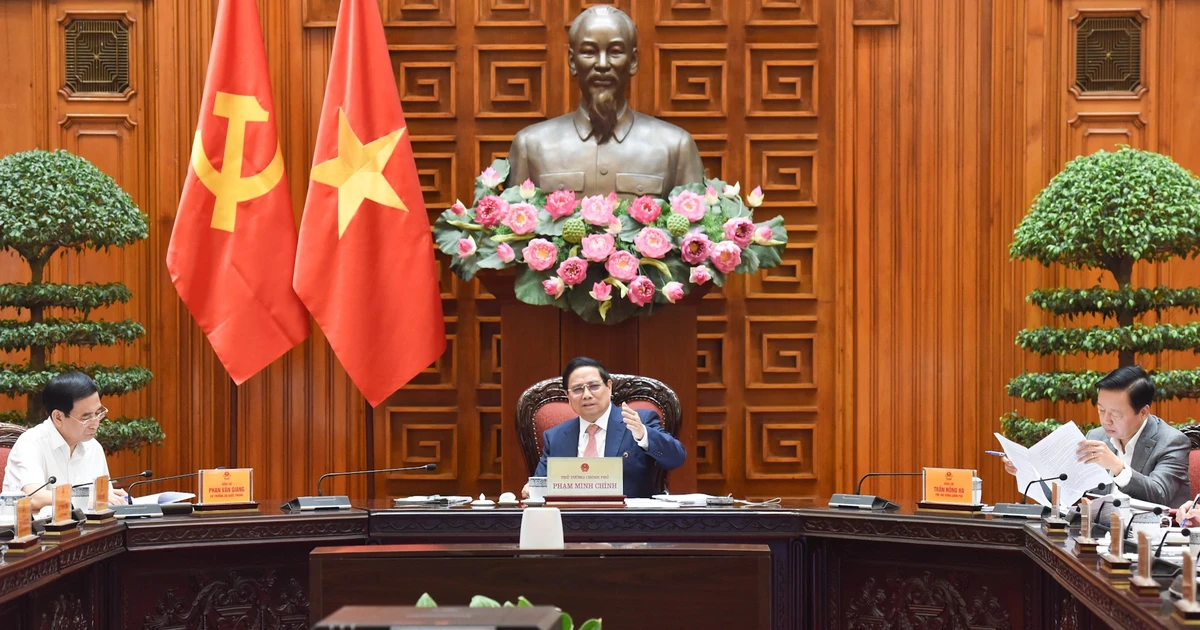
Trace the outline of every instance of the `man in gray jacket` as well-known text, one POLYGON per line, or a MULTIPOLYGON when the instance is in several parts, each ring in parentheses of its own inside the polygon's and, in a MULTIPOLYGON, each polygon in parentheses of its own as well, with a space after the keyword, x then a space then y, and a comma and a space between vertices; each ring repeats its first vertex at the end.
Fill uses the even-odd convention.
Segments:
POLYGON ((1080 443, 1077 452, 1080 462, 1100 464, 1113 475, 1115 481, 1100 493, 1112 493, 1114 483, 1118 491, 1136 499, 1174 507, 1191 499, 1188 473, 1189 439, 1149 411, 1155 390, 1152 380, 1141 367, 1134 365, 1117 368, 1098 382, 1097 409, 1101 426, 1088 432, 1086 440, 1080 443))

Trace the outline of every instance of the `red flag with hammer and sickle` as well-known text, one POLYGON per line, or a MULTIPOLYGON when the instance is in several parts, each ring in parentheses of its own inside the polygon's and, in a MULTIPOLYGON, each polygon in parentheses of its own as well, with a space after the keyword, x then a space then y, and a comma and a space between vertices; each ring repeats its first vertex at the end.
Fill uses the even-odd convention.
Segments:
POLYGON ((294 284, 346 371, 371 405, 376 406, 443 355, 446 340, 432 237, 377 0, 342 0, 340 7, 305 208, 301 225, 294 284))
POLYGON ((292 287, 297 238, 297 231, 278 138, 275 112, 259 18, 255 0, 221 0, 219 7, 202 103, 189 166, 167 254, 167 266, 178 293, 212 345, 234 382, 240 384, 308 337, 311 325, 306 311, 292 287))

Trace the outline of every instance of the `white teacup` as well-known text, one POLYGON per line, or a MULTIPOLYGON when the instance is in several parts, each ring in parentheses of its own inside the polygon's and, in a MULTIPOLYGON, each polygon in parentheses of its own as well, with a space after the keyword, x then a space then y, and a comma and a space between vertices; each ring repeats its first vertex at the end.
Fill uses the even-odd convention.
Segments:
POLYGON ((538 501, 543 501, 547 490, 547 477, 543 476, 538 477, 530 477, 528 481, 529 498, 538 501))

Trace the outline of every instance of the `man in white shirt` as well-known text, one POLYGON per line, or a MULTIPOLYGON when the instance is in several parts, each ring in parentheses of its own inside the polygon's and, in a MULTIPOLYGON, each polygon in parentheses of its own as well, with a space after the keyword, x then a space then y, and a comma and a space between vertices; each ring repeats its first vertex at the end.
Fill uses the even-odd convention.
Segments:
MULTIPOLYGON (((1168 506, 1177 506, 1189 499, 1188 459, 1190 444, 1187 437, 1150 412, 1150 406, 1154 398, 1155 388, 1149 376, 1140 366, 1132 365, 1113 370, 1099 381, 1096 406, 1101 426, 1088 432, 1085 440, 1079 443, 1076 454, 1079 462, 1099 464, 1113 475, 1113 483, 1098 490, 1098 494, 1123 494, 1135 499, 1168 506)), ((1006 467, 1015 475, 1011 462, 1006 459, 1006 467)))
MULTIPOLYGON (((68 372, 56 376, 47 384, 42 393, 43 405, 50 415, 44 422, 29 429, 19 437, 11 451, 4 473, 3 491, 29 493, 44 485, 50 476, 56 477, 56 485, 75 485, 93 482, 96 477, 109 474, 104 452, 99 443, 94 439, 100 423, 109 412, 101 403, 97 386, 89 376, 80 372, 68 372)), ((34 512, 53 503, 53 494, 47 487, 31 495, 34 512)), ((124 490, 110 490, 110 504, 117 505, 128 503, 124 490)))
MULTIPOLYGON (((656 469, 672 470, 682 465, 686 458, 686 451, 680 442, 664 430, 657 412, 646 410, 635 411, 626 404, 618 406, 611 402, 612 382, 610 374, 598 361, 585 357, 578 357, 569 362, 561 379, 571 408, 580 415, 545 431, 543 438, 544 449, 534 476, 546 476, 548 457, 621 457, 623 461, 624 496, 648 498, 659 490, 653 487, 656 469)), ((527 484, 522 491, 522 497, 529 497, 527 484)))

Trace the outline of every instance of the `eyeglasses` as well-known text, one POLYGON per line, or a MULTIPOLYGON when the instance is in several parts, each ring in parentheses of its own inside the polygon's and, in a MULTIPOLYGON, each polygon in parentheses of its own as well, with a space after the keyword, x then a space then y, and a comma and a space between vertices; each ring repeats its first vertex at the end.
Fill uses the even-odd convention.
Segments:
POLYGON ((589 391, 593 394, 597 393, 604 387, 604 383, 595 382, 583 385, 576 386, 568 390, 569 394, 575 397, 578 397, 583 395, 585 389, 589 391))
POLYGON ((106 407, 102 406, 99 410, 86 414, 79 418, 75 418, 69 414, 63 414, 67 417, 84 425, 104 419, 110 411, 106 407))

